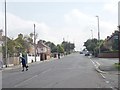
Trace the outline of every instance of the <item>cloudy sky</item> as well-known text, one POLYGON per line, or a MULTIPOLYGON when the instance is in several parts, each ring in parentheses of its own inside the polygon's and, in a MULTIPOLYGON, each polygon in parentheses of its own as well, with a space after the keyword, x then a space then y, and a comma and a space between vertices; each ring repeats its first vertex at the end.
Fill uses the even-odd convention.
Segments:
MULTIPOLYGON (((36 24, 36 33, 38 33, 38 39, 43 39, 47 41, 51 41, 55 43, 55 44, 59 44, 63 41, 63 37, 66 41, 74 42, 76 47, 76 50, 79 50, 83 48, 83 45, 86 40, 92 38, 92 32, 93 34, 94 39, 95 38, 99 37, 97 35, 98 30, 97 27, 97 18, 94 16, 98 15, 100 20, 100 37, 101 39, 105 39, 108 35, 110 35, 115 31, 113 30, 117 30, 118 22, 118 0, 7 0, 7 35, 12 38, 16 38, 19 33, 21 33, 25 35, 30 33, 33 32, 33 24, 36 24)), ((0 29, 3 29, 4 32, 4 0, 0 0, 0 29)))

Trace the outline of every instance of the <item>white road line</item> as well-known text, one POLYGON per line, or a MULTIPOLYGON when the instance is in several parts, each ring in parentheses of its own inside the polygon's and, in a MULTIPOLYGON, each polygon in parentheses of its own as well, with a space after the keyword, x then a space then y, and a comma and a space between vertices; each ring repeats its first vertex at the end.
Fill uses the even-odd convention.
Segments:
POLYGON ((92 59, 90 59, 94 66, 97 67, 95 63, 92 59))
POLYGON ((22 84, 38 76, 39 75, 37 75, 33 76, 33 77, 26 80, 14 86, 16 88, 22 84))
POLYGON ((103 79, 107 78, 101 73, 99 73, 103 78, 103 79))
POLYGON ((105 79, 106 77, 101 73, 102 71, 98 71, 97 69, 98 69, 98 66, 100 66, 100 64, 97 61, 94 62, 92 59, 90 59, 94 65, 97 71, 99 72, 99 73, 102 76, 103 79, 105 79), (95 63, 97 63, 95 64, 95 63), (96 64, 98 64, 96 65, 96 64), (97 66, 97 65, 99 65, 97 66))
POLYGON ((51 68, 47 70, 37 75, 43 74, 49 71, 51 71, 51 68))
POLYGON ((51 70, 52 69, 49 69, 41 73, 30 78, 14 86, 16 88, 21 85, 29 81, 29 80, 33 80, 32 79, 37 77, 41 74, 43 74, 51 70))
POLYGON ((100 66, 100 62, 99 64, 97 61, 95 61, 98 66, 100 66))

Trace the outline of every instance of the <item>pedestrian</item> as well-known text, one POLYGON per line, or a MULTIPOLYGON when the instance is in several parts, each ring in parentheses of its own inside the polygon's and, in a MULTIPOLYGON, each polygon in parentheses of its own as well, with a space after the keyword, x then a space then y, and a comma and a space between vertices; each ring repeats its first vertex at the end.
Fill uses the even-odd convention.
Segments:
POLYGON ((0 67, 2 70, 3 66, 3 62, 4 61, 0 60, 0 67))
POLYGON ((60 59, 60 53, 58 53, 58 59, 60 59))
POLYGON ((27 72, 28 69, 28 66, 26 64, 26 60, 24 56, 23 54, 21 58, 20 56, 22 65, 23 70, 22 70, 23 72, 25 67, 27 72))

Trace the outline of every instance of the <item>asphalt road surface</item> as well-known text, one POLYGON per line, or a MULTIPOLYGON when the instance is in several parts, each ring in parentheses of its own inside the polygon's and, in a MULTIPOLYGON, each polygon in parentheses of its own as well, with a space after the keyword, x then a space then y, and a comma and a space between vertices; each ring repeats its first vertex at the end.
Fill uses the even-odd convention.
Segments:
POLYGON ((89 58, 83 55, 77 54, 79 53, 75 53, 64 57, 60 59, 52 60, 48 62, 44 62, 35 64, 29 66, 29 70, 27 71, 22 72, 21 70, 22 70, 21 68, 17 68, 12 70, 6 70, 2 72, 2 87, 5 88, 110 88, 110 86, 106 83, 102 77, 95 69, 95 67, 89 58))

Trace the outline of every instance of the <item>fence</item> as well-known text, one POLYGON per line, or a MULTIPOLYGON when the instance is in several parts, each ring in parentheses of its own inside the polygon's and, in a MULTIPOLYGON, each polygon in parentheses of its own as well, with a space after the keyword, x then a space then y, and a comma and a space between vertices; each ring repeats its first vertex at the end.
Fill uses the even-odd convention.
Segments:
MULTIPOLYGON (((30 63, 35 62, 35 56, 29 55, 27 53, 27 63, 30 63)), ((40 56, 36 56, 36 61, 40 61, 40 59, 41 61, 40 56)))

